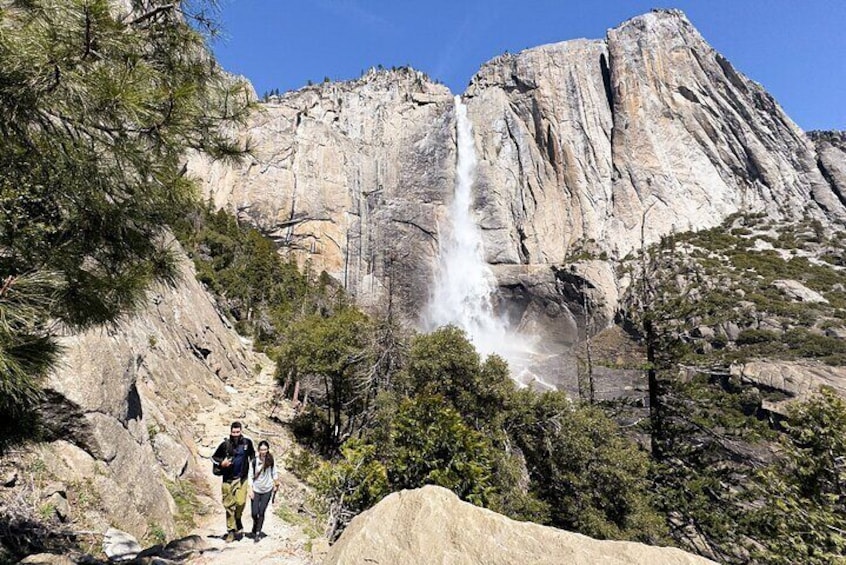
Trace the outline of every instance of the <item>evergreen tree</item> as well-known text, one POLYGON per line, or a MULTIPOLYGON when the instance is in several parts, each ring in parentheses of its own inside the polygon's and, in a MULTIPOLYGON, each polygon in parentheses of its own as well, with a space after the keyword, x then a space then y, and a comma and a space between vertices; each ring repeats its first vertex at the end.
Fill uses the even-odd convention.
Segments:
POLYGON ((537 497, 549 505, 551 525, 604 539, 633 539, 649 543, 666 543, 666 529, 663 518, 656 510, 649 489, 650 463, 648 455, 633 442, 621 434, 619 427, 596 406, 576 403, 560 392, 536 393, 522 390, 520 406, 509 415, 508 429, 516 447, 521 450, 537 497))
POLYGON ((342 307, 337 312, 325 317, 319 314, 307 316, 292 324, 285 341, 277 350, 277 378, 290 374, 322 383, 323 398, 314 400, 324 408, 325 419, 316 425, 320 428, 316 432, 322 439, 322 446, 329 454, 337 451, 343 440, 358 428, 358 420, 362 417, 367 399, 366 385, 369 371, 373 366, 371 341, 372 331, 371 321, 357 309, 350 307, 342 307))
POLYGON ((749 494, 751 511, 745 517, 751 534, 757 542, 753 547, 753 556, 763 562, 777 564, 805 563, 811 565, 846 563, 846 447, 846 402, 832 389, 822 388, 819 393, 802 402, 791 405, 785 427, 787 432, 782 443, 783 454, 778 462, 758 471, 755 475, 754 487, 749 494))
MULTIPOLYGON (((39 381, 57 358, 56 332, 59 325, 79 329, 114 321, 140 303, 152 280, 174 281, 176 263, 164 228, 195 199, 195 186, 185 174, 184 157, 187 150, 203 151, 216 158, 235 158, 245 151, 226 134, 228 126, 244 120, 251 105, 245 86, 227 77, 206 52, 205 35, 189 24, 209 25, 208 5, 158 1, 132 1, 133 10, 123 13, 109 0, 0 0, 0 391, 0 421, 11 422, 24 417, 39 398, 39 381)), ((9 429, 0 431, 0 440, 10 439, 9 429)))

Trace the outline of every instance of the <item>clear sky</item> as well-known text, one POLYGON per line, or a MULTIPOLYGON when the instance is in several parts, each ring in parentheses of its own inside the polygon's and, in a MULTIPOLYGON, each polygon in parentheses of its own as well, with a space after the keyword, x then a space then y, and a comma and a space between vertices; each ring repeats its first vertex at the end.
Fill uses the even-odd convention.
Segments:
POLYGON ((227 70, 249 77, 259 95, 275 87, 283 91, 299 88, 309 81, 356 79, 362 71, 379 64, 386 67, 409 65, 446 84, 454 93, 461 93, 482 63, 506 51, 515 52, 538 45, 581 37, 603 38, 607 29, 656 6, 682 9, 707 40, 742 72, 763 85, 803 129, 846 129, 846 0, 678 0, 663 5, 637 0, 222 0, 223 37, 214 43, 215 54, 227 70))

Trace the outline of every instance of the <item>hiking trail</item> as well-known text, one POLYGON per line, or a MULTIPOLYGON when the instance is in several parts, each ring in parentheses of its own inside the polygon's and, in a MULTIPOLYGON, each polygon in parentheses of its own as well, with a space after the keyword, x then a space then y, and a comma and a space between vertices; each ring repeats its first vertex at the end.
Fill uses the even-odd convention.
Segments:
MULTIPOLYGON (((277 510, 285 505, 294 514, 306 495, 307 489, 285 466, 288 452, 295 443, 286 425, 296 415, 289 402, 279 397, 280 390, 274 379, 274 363, 264 356, 257 355, 261 360, 261 371, 251 380, 232 381, 226 384, 231 399, 228 404, 215 404, 198 416, 195 439, 199 448, 204 476, 211 497, 200 495, 203 509, 197 517, 197 524, 191 534, 200 536, 215 548, 187 561, 191 565, 241 565, 252 562, 269 562, 291 565, 312 565, 320 562, 329 545, 325 538, 313 538, 306 533, 301 525, 286 522, 277 515, 277 510), (279 470, 280 486, 275 502, 270 505, 265 516, 264 531, 265 537, 257 542, 245 536, 233 542, 226 542, 222 539, 226 531, 225 514, 220 497, 221 479, 211 473, 210 457, 217 446, 228 434, 230 423, 236 420, 243 422, 245 436, 251 438, 256 446, 262 438, 269 442, 279 470)), ((243 515, 244 531, 249 532, 252 526, 249 497, 243 515)))

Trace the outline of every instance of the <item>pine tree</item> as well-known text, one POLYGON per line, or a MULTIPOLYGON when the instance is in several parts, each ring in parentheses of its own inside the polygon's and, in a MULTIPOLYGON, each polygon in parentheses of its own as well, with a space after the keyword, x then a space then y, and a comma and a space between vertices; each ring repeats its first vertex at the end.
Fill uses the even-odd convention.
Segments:
MULTIPOLYGON (((113 321, 140 304, 152 280, 173 281, 176 270, 165 227, 195 199, 195 187, 184 168, 186 150, 202 151, 216 158, 236 158, 246 150, 227 134, 231 125, 244 121, 251 106, 246 87, 225 75, 208 54, 202 29, 211 30, 208 4, 132 0, 132 10, 122 10, 107 0, 0 0, 0 394, 0 422, 22 419, 38 401, 40 381, 60 354, 54 337, 59 326, 81 329, 113 321)), ((0 430, 0 442, 10 439, 10 430, 0 430)))

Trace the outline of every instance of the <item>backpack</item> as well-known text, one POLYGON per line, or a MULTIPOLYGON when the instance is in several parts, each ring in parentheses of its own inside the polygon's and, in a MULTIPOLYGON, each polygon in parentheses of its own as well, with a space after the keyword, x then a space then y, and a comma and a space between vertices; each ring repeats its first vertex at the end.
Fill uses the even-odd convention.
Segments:
MULTIPOLYGON (((220 463, 212 459, 212 471, 213 475, 218 476, 223 476, 223 469, 220 464, 220 463)), ((227 444, 227 452, 226 457, 230 457, 228 438, 224 440, 227 444)))

